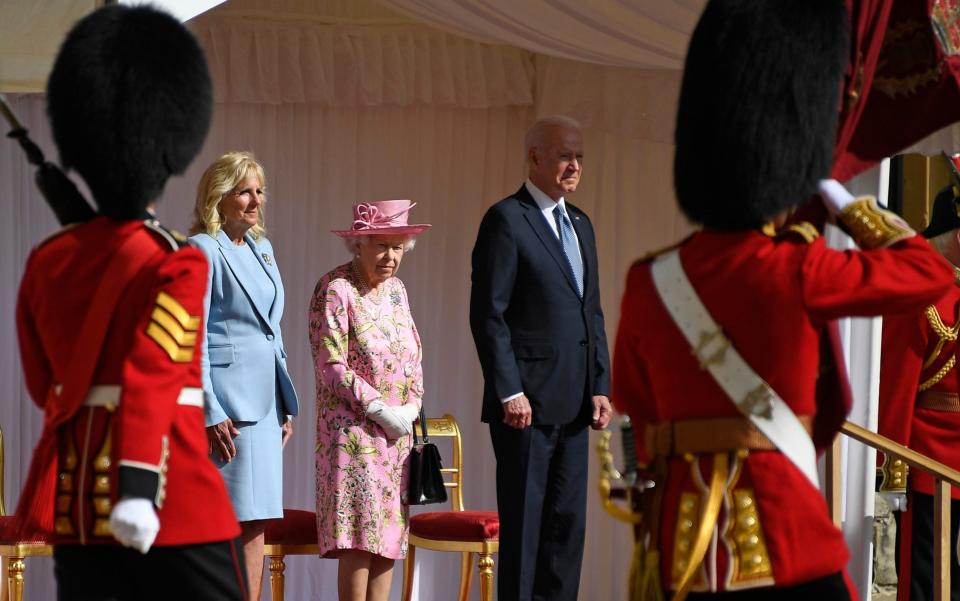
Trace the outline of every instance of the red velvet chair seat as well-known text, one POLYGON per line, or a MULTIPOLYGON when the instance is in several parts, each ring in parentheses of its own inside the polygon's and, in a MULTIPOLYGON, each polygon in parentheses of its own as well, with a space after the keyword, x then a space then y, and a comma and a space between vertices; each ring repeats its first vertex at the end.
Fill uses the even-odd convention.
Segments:
POLYGON ((265 544, 290 545, 308 545, 317 543, 317 525, 316 514, 311 511, 292 509, 284 509, 284 518, 272 520, 268 523, 265 533, 265 544))
POLYGON ((410 533, 423 538, 463 541, 478 541, 498 539, 499 535, 499 517, 497 512, 485 511, 456 511, 452 512, 432 512, 422 513, 412 516, 410 520, 410 533))
POLYGON ((21 540, 16 537, 15 526, 15 516, 0 516, 0 544, 44 544, 49 542, 46 537, 38 535, 21 540))

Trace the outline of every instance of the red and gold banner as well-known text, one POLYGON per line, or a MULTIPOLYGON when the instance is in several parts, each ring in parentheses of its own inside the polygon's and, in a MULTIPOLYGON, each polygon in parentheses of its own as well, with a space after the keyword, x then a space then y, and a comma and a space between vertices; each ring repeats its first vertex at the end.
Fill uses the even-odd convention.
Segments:
POLYGON ((851 58, 842 98, 842 109, 833 172, 834 178, 844 181, 867 169, 884 158, 894 154, 941 128, 960 120, 960 0, 848 0, 852 23, 851 58))

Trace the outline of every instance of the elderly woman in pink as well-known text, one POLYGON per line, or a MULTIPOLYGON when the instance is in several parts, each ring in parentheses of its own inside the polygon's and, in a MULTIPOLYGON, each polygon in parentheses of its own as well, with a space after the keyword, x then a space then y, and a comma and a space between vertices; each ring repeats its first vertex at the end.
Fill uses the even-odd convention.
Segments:
POLYGON ((408 212, 415 205, 408 200, 392 200, 357 204, 352 229, 333 232, 344 239, 353 259, 323 276, 318 282, 310 306, 310 339, 315 365, 318 410, 316 468, 318 538, 321 556, 339 559, 338 588, 340 601, 387 601, 395 561, 406 556, 408 507, 402 502, 407 480, 406 467, 414 421, 418 418, 423 393, 420 340, 412 318, 405 286, 395 275, 405 253, 414 247, 414 237, 431 226, 408 224, 408 212))

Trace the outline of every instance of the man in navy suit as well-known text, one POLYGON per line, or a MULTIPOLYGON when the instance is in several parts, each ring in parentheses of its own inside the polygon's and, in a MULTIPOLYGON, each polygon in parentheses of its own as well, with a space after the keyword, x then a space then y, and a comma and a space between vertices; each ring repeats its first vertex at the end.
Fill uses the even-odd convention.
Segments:
POLYGON ((492 206, 482 220, 472 257, 471 327, 485 379, 482 421, 489 423, 497 465, 498 510, 501 519, 498 598, 505 600, 573 600, 577 598, 585 528, 589 427, 602 430, 610 420, 608 352, 599 293, 598 265, 594 233, 588 216, 563 198, 576 189, 582 171, 583 143, 578 123, 566 117, 546 117, 534 123, 524 139, 529 178, 516 193, 492 206))

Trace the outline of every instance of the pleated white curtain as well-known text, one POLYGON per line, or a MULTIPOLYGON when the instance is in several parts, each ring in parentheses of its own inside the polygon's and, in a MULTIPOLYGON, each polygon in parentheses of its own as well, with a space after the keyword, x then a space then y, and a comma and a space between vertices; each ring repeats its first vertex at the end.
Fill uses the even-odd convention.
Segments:
MULTIPOLYGON (((340 241, 328 231, 349 225, 351 204, 372 199, 413 198, 415 220, 435 224, 405 260, 401 273, 424 344, 427 412, 454 414, 461 423, 464 437, 467 506, 495 509, 494 461, 487 428, 479 422, 482 380, 468 326, 470 254, 480 218, 488 206, 517 189, 524 178, 522 134, 538 115, 565 112, 583 121, 587 156, 581 188, 570 200, 590 213, 597 231, 603 301, 609 339, 614 339, 624 275, 631 262, 648 250, 669 244, 690 230, 672 201, 670 136, 677 75, 592 66, 539 56, 515 48, 483 44, 417 26, 386 25, 361 27, 303 21, 254 25, 249 18, 209 18, 194 25, 211 63, 217 99, 213 127, 200 157, 183 177, 172 179, 160 200, 159 217, 172 228, 187 230, 198 176, 213 159, 229 149, 252 149, 265 166, 268 180, 267 228, 285 284, 287 303, 283 324, 290 370, 302 400, 302 412, 285 455, 285 504, 289 507, 314 507, 314 378, 307 338, 307 304, 318 277, 349 258, 340 241), (563 70, 578 74, 576 80, 562 77, 563 70), (650 97, 641 102, 631 91, 650 97)), ((58 227, 33 185, 33 174, 13 142, 0 143, 0 197, 9 214, 0 227, 6 246, 0 262, 0 391, 9 402, 0 404, 0 422, 6 434, 8 508, 15 504, 42 418, 24 391, 15 341, 14 308, 16 289, 29 249, 58 227)), ((595 493, 596 461, 591 457, 588 530, 581 599, 623 599, 632 543, 629 528, 604 514, 595 493)), ((333 561, 296 557, 287 559, 287 599, 335 600, 337 572, 333 561)), ((459 563, 457 557, 423 552, 418 557, 419 600, 447 599, 455 589, 459 563)), ((51 158, 55 158, 41 95, 14 96, 14 108, 51 158)), ((28 567, 29 599, 54 598, 50 562, 33 560, 28 567)), ((393 599, 399 596, 400 575, 397 571, 393 599)))
POLYGON ((646 69, 678 69, 682 67, 688 39, 705 4, 705 0, 639 0, 631 2, 585 2, 581 0, 473 0, 469 2, 444 0, 379 0, 382 4, 440 29, 478 38, 506 43, 547 55, 599 64, 646 69))

